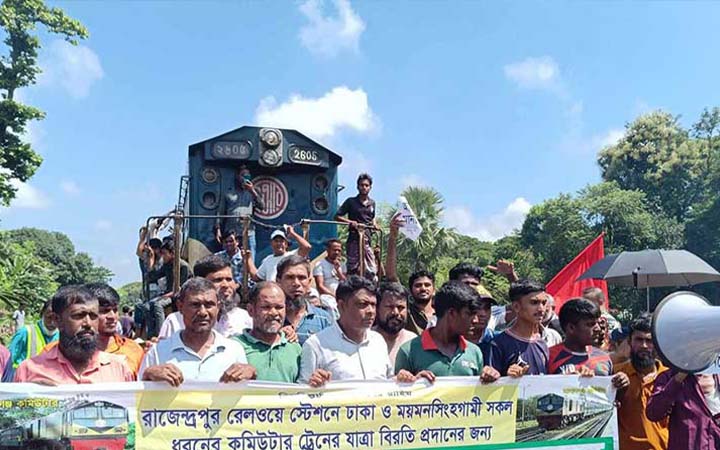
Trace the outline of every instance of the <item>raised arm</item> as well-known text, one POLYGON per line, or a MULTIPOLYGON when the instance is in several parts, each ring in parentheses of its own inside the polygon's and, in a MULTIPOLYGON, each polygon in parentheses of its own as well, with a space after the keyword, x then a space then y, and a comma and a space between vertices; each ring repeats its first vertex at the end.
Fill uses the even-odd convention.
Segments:
POLYGON ((300 235, 295 232, 294 228, 290 226, 286 226, 286 233, 288 238, 292 238, 297 241, 299 247, 298 251, 298 255, 304 257, 308 257, 310 253, 311 248, 312 248, 311 244, 300 235))
POLYGON ((671 414, 677 400, 682 397, 683 385, 686 381, 687 373, 675 372, 668 370, 659 375, 656 379, 653 386, 653 391, 648 401, 646 408, 646 415, 649 420, 655 422, 659 422, 671 414))

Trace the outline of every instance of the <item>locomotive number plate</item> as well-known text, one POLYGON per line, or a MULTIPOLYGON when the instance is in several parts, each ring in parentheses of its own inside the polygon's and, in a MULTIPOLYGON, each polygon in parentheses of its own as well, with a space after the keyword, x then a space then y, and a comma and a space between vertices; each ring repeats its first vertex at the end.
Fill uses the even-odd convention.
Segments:
POLYGON ((212 155, 217 159, 249 159, 251 152, 251 144, 245 140, 240 142, 216 142, 212 148, 212 155))
POLYGON ((311 149, 294 146, 291 146, 288 150, 288 156, 291 162, 298 164, 315 165, 319 166, 325 164, 328 159, 328 155, 326 151, 318 149, 311 149))

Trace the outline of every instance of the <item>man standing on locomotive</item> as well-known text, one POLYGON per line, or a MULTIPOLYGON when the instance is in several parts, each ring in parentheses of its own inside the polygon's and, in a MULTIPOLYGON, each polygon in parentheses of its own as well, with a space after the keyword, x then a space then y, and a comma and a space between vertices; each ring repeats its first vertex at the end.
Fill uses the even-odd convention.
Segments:
MULTIPOLYGON (((222 237, 227 236, 230 231, 234 231, 241 243, 242 241, 243 225, 242 216, 247 215, 252 216, 255 209, 262 210, 266 207, 263 201, 252 182, 252 176, 247 166, 243 165, 237 169, 235 177, 235 187, 229 190, 222 198, 222 203, 219 210, 222 215, 231 215, 235 217, 227 218, 218 218, 215 225, 215 237, 218 243, 223 244, 222 237)), ((254 226, 251 221, 248 227, 248 246, 251 253, 251 257, 255 259, 256 243, 254 226)))
POLYGON ((369 195, 373 181, 371 176, 365 172, 358 176, 357 183, 358 195, 345 200, 336 213, 335 220, 349 224, 350 228, 346 244, 348 274, 359 274, 360 268, 360 257, 364 257, 364 275, 368 278, 373 278, 377 273, 375 258, 371 245, 371 231, 378 227, 375 217, 375 201, 369 195), (361 228, 364 234, 364 244, 361 256, 359 246, 361 228))

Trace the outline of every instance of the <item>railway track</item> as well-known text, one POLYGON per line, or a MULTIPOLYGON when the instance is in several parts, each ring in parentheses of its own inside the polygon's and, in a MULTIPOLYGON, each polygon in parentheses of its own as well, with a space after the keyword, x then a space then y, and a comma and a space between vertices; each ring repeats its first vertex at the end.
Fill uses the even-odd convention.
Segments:
POLYGON ((589 437, 595 437, 601 434, 610 420, 613 414, 603 414, 595 417, 574 427, 562 434, 555 437, 554 439, 575 439, 589 437))
POLYGON ((534 440, 538 437, 546 433, 545 429, 539 426, 528 428, 518 433, 515 440, 517 442, 525 442, 534 440))

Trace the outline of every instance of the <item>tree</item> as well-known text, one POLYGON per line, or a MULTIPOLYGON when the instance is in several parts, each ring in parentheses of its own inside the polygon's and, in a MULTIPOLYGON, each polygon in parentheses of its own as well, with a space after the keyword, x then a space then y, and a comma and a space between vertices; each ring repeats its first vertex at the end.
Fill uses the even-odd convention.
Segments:
POLYGON ((101 266, 96 266, 90 257, 85 253, 76 253, 73 243, 65 234, 32 228, 22 228, 6 232, 7 239, 11 242, 22 243, 28 242, 33 243, 34 252, 36 257, 46 262, 50 265, 53 278, 59 285, 80 284, 94 282, 109 282, 113 274, 108 269, 101 266))
POLYGON ((142 286, 142 282, 133 282, 122 286, 116 290, 120 296, 120 307, 127 306, 134 309, 134 306, 138 300, 142 300, 143 296, 142 286))
POLYGON ((43 119, 44 113, 37 108, 18 102, 15 95, 18 89, 34 84, 40 71, 37 60, 40 41, 34 32, 38 25, 43 25, 49 32, 63 36, 69 43, 76 44, 76 38, 85 38, 89 34, 80 22, 65 15, 63 11, 57 8, 50 8, 41 0, 3 0, 0 10, 0 24, 4 32, 8 54, 0 55, 0 92, 2 96, 0 103, 0 205, 8 206, 11 200, 15 197, 16 189, 10 182, 14 179, 25 182, 33 175, 42 162, 42 158, 33 150, 31 144, 23 141, 29 121, 43 119))
POLYGON ((34 243, 30 242, 17 243, 7 239, 6 232, 0 232, 0 307, 11 311, 22 305, 28 312, 38 311, 44 302, 52 296, 58 286, 52 276, 52 271, 49 264, 35 255, 34 243))
POLYGON ((661 110, 641 116, 626 127, 625 134, 617 144, 603 149, 599 154, 598 160, 604 181, 616 181, 623 190, 639 190, 645 193, 650 202, 671 217, 682 221, 690 211, 692 206, 701 199, 705 191, 707 170, 707 153, 704 146, 697 141, 689 138, 689 134, 679 123, 678 118, 661 110))

